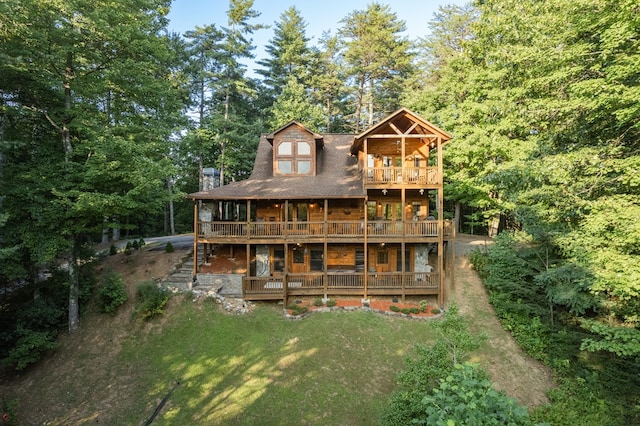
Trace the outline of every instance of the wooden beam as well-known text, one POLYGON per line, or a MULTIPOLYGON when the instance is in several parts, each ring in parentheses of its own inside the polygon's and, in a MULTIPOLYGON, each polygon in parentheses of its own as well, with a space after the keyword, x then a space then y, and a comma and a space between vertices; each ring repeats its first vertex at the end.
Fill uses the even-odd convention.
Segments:
POLYGON ((194 200, 194 223, 193 256, 194 265, 193 268, 193 276, 196 276, 198 271, 198 252, 197 248, 198 244, 198 201, 194 200))
POLYGON ((391 122, 388 122, 389 126, 398 134, 396 135, 402 135, 403 133, 400 129, 391 122))

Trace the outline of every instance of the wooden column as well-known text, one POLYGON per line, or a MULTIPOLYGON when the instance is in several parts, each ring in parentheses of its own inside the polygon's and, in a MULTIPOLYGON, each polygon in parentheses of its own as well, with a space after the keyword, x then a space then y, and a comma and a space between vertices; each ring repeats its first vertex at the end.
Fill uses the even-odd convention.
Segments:
POLYGON ((193 255, 194 264, 193 269, 193 276, 197 275, 198 269, 198 264, 197 266, 198 258, 198 249, 197 251, 198 243, 198 201, 194 200, 194 222, 193 255))
POLYGON ((443 214, 444 216, 443 191, 443 152, 442 141, 439 136, 437 140, 438 158, 438 185, 437 196, 438 198, 437 202, 438 220, 438 258, 439 280, 439 289, 438 304, 442 307, 444 303, 444 260, 443 256, 444 246, 444 229, 443 225, 444 221, 443 214))

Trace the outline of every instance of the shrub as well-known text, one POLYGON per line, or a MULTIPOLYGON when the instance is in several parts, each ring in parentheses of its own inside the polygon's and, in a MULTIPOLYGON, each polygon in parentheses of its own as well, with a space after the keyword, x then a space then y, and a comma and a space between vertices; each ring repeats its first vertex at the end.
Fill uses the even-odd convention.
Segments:
POLYGON ((308 307, 306 306, 301 305, 293 303, 286 306, 287 309, 291 312, 291 315, 297 316, 305 313, 308 312, 308 307))
POLYGON ((144 246, 146 243, 143 238, 140 238, 138 242, 138 244, 140 248, 144 246))
POLYGON ((394 312, 400 312, 400 308, 399 307, 395 305, 391 305, 390 308, 391 311, 394 312))
POLYGON ((131 245, 132 248, 136 250, 140 249, 139 248, 139 245, 137 240, 134 240, 131 245))
POLYGON ((408 315, 412 312, 411 311, 409 308, 402 308, 401 311, 403 314, 408 315))
POLYGON ((109 255, 113 256, 113 255, 117 254, 117 247, 113 244, 111 244, 109 251, 109 255))
POLYGON ((8 357, 3 360, 3 364, 14 366, 16 370, 22 370, 31 364, 39 360, 43 353, 57 347, 56 337, 56 333, 51 331, 36 331, 20 327, 17 331, 19 338, 9 353, 8 357))
POLYGON ((426 424, 456 424, 531 425, 527 410, 503 393, 493 389, 486 373, 482 370, 470 364, 458 365, 446 378, 440 380, 440 386, 421 401, 420 415, 414 421, 426 424))
POLYGON ((422 300, 419 302, 420 310, 421 312, 425 312, 427 311, 427 307, 428 305, 426 300, 422 300))
POLYGON ((432 314, 438 314, 442 311, 438 308, 432 308, 431 311, 432 314))
POLYGON ((117 308, 126 302, 127 298, 127 294, 125 285, 121 276, 114 272, 107 273, 99 290, 99 296, 100 308, 102 312, 109 313, 115 312, 117 308))
POLYGON ((322 298, 316 298, 315 300, 314 298, 313 304, 314 306, 319 307, 324 305, 322 298))
POLYGON ((337 303, 336 300, 332 299, 328 299, 326 302, 326 306, 328 307, 332 307, 336 306, 337 303))
POLYGON ((164 288, 160 287, 153 282, 145 282, 138 285, 136 290, 137 302, 136 313, 144 320, 157 316, 163 313, 163 309, 170 297, 169 291, 164 288))
POLYGON ((413 307, 409 309, 410 313, 413 314, 418 314, 420 311, 420 309, 416 307, 413 307))
POLYGON ((174 248, 171 242, 167 242, 165 246, 165 251, 166 253, 170 253, 174 252, 174 248))

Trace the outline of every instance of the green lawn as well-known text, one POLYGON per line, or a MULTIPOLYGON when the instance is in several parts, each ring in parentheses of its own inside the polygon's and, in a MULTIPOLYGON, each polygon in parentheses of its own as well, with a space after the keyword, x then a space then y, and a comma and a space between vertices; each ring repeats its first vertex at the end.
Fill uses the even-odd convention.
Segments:
POLYGON ((295 321, 284 319, 281 307, 260 304, 251 314, 240 316, 223 314, 213 302, 193 303, 187 298, 170 309, 168 321, 158 321, 150 331, 142 328, 132 333, 119 357, 119 365, 135 378, 134 397, 112 420, 126 424, 142 424, 153 412, 160 399, 165 396, 177 380, 181 382, 153 424, 282 424, 370 425, 375 423, 380 409, 395 386, 397 373, 404 368, 404 361, 417 342, 426 342, 434 337, 428 322, 393 318, 367 312, 344 312, 320 313, 295 321))

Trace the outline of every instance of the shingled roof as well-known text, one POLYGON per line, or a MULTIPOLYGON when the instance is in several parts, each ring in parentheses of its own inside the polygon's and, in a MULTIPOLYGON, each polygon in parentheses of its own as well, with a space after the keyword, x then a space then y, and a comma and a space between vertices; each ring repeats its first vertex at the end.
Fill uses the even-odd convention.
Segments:
POLYGON ((317 150, 316 176, 273 176, 273 154, 272 147, 265 134, 261 137, 258 147, 253 172, 248 179, 205 191, 189 194, 189 198, 203 200, 280 199, 359 198, 364 198, 365 194, 362 179, 358 170, 357 158, 351 155, 350 151, 354 138, 353 134, 325 134, 323 137, 324 145, 317 150))

